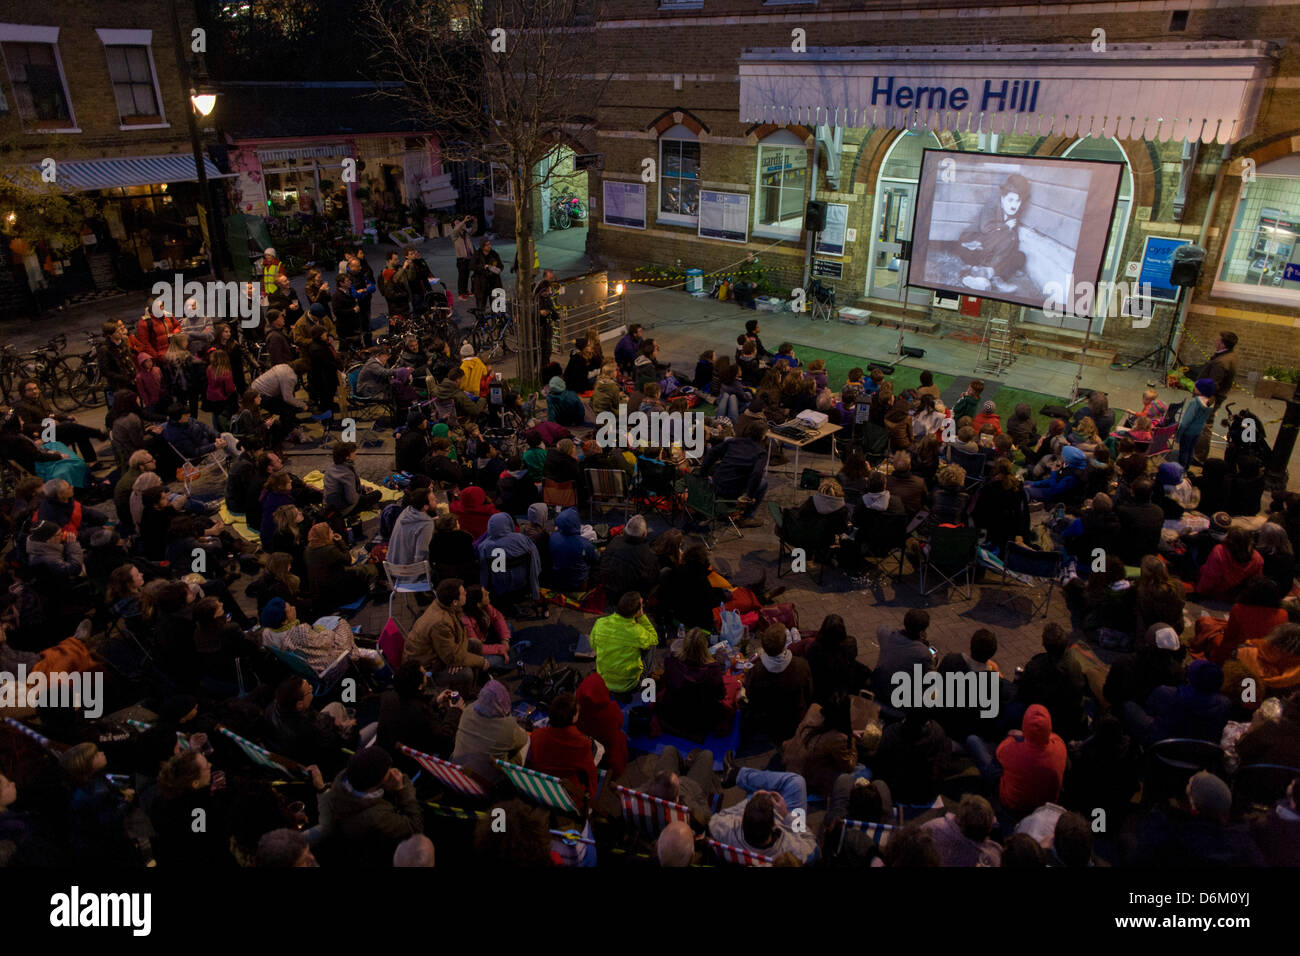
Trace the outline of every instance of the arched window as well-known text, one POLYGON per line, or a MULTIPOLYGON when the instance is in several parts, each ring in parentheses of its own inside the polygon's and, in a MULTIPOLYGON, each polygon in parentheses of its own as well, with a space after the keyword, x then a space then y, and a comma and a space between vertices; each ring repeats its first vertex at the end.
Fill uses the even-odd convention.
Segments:
POLYGON ((1300 305, 1300 154, 1292 154, 1259 166, 1255 171, 1255 181, 1242 184, 1230 234, 1225 245, 1213 290, 1215 295, 1230 295, 1244 300, 1292 306, 1300 305))
POLYGON ((657 220, 662 223, 696 226, 698 222, 698 207, 700 176, 700 145, 697 134, 684 125, 676 124, 660 136, 659 181, 659 202, 657 220))
MULTIPOLYGON (((1132 206, 1133 194, 1133 178, 1125 152, 1115 139, 1089 137, 1075 142, 1062 154, 1068 158, 1123 162, 1124 168, 1114 214, 1112 220, 1109 241, 1105 252, 1100 279, 1102 283, 1112 283, 1125 277, 1121 274, 1121 263, 1132 206)), ((1095 314, 1097 319, 1104 319, 1109 304, 1106 296, 1096 295, 1095 314)), ((1094 323, 1094 332, 1100 332, 1100 323, 1094 323)))
POLYGON ((758 147, 753 235, 774 239, 798 239, 801 234, 808 186, 809 150, 805 143, 789 130, 782 129, 774 132, 761 141, 758 147))

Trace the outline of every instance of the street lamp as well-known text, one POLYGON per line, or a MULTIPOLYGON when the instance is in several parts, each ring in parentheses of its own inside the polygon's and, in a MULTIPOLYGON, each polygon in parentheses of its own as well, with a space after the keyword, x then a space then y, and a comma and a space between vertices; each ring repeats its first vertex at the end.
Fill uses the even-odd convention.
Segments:
POLYGON ((191 90, 191 102, 195 110, 202 116, 206 118, 210 115, 215 107, 216 101, 216 94, 212 92, 199 92, 195 90, 191 90))

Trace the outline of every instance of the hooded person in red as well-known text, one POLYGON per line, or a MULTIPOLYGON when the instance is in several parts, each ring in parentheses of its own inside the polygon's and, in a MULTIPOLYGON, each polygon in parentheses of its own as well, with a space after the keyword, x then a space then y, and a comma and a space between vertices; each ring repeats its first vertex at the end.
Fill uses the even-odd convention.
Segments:
POLYGON ((450 511, 457 516, 461 529, 477 539, 486 533, 488 521, 497 511, 484 490, 476 486, 468 486, 461 493, 458 500, 452 502, 449 507, 450 511))
POLYGON ((624 773, 628 760, 628 741, 622 729, 623 713, 617 704, 612 701, 606 684, 597 671, 592 671, 580 684, 577 691, 578 713, 577 726, 580 731, 603 745, 606 749, 606 762, 612 780, 616 780, 624 773))
POLYGON ((1051 716, 1046 707, 1035 703, 1026 710, 1020 734, 1014 731, 998 746, 996 757, 1003 770, 999 785, 999 800, 1007 810, 1017 815, 1026 815, 1044 804, 1058 799, 1067 762, 1067 748, 1061 737, 1052 732, 1051 716))
POLYGON ((577 700, 573 694, 561 694, 554 699, 548 711, 548 725, 531 731, 527 767, 562 779, 569 790, 579 798, 579 802, 595 793, 598 781, 591 739, 580 731, 574 724, 577 714, 577 700))

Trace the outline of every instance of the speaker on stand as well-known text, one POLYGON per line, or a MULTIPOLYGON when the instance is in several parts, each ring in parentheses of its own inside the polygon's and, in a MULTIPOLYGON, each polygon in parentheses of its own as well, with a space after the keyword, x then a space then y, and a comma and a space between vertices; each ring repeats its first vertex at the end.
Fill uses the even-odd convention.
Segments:
POLYGON ((1287 486, 1289 461, 1296 445, 1297 435, 1300 431, 1300 400, 1293 399, 1287 401, 1281 425, 1271 451, 1270 465, 1266 473, 1266 481, 1270 488, 1277 490, 1285 490, 1287 486))
POLYGON ((816 234, 823 232, 826 224, 827 204, 821 201, 812 200, 807 203, 805 218, 805 231, 816 234))

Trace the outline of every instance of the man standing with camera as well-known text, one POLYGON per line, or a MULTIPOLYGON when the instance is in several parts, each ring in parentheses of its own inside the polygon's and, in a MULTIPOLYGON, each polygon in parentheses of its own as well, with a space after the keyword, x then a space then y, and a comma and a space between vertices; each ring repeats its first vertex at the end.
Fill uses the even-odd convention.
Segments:
POLYGON ((469 299, 470 264, 476 252, 472 238, 477 228, 477 219, 472 215, 467 215, 454 223, 452 235, 457 267, 457 295, 460 300, 469 299))

